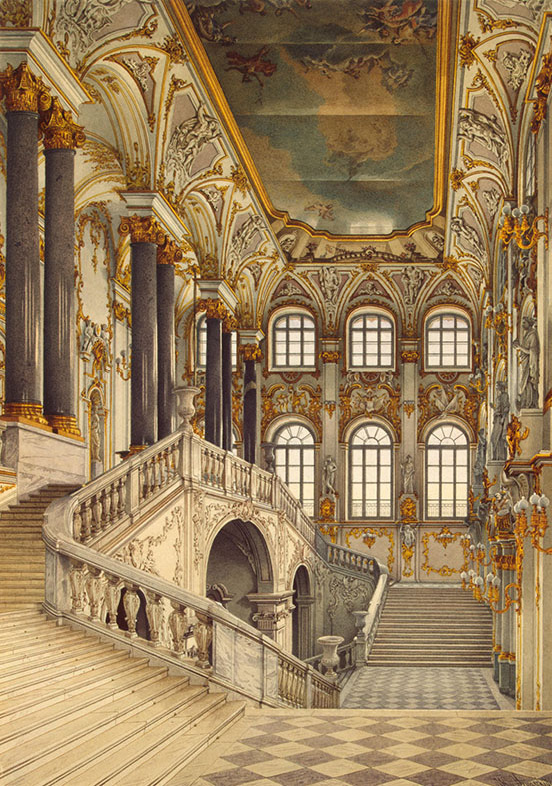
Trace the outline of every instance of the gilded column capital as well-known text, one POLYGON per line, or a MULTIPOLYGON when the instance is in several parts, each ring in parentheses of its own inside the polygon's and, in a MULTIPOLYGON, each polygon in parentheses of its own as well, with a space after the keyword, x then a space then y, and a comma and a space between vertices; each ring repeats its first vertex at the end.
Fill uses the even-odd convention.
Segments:
POLYGON ((236 331, 238 327, 238 323, 236 317, 230 314, 228 314, 223 322, 223 332, 229 333, 230 332, 236 331))
POLYGON ((401 352, 401 359, 403 363, 416 363, 419 359, 419 352, 416 350, 405 350, 401 352))
POLYGON ((71 112, 63 109, 58 98, 54 97, 49 108, 42 113, 39 129, 43 135, 44 145, 45 149, 74 149, 83 145, 86 138, 82 127, 74 123, 71 112))
POLYGON ((183 251, 178 246, 175 241, 171 240, 166 236, 164 245, 158 247, 157 254, 157 263, 163 265, 174 265, 183 259, 183 251))
POLYGON ((205 311, 208 319, 212 318, 222 320, 226 318, 228 314, 227 309, 223 301, 219 299, 208 298, 206 299, 200 299, 198 306, 198 311, 205 311))
POLYGON ((257 362, 263 359, 262 353, 260 349, 257 345, 253 343, 249 343, 241 346, 240 349, 243 355, 245 361, 253 361, 257 362))
POLYGON ((134 214, 130 216, 122 218, 119 227, 119 233, 122 235, 130 234, 131 243, 153 243, 162 246, 167 238, 155 220, 149 216, 141 216, 134 214))
POLYGON ((35 77, 26 63, 22 62, 15 70, 9 63, 4 72, 0 72, 0 97, 5 99, 6 111, 11 112, 31 112, 35 113, 46 110, 51 105, 52 99, 47 88, 40 77, 35 77))

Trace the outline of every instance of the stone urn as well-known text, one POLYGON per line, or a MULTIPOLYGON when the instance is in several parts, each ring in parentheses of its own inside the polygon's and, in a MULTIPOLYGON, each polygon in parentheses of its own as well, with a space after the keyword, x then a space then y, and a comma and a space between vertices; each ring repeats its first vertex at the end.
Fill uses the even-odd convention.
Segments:
POLYGON ((264 454, 264 458, 265 470, 270 473, 275 474, 276 470, 275 463, 275 443, 270 442, 266 442, 262 444, 262 449, 264 454))
POLYGON ((357 638, 364 641, 366 632, 365 629, 367 618, 369 614, 369 611, 360 610, 352 612, 355 620, 355 624, 357 631, 357 638))
POLYGON ((195 413, 194 398, 200 392, 199 388, 191 386, 184 386, 176 388, 174 392, 176 397, 176 410, 181 420, 178 426, 185 434, 191 434, 193 431, 190 421, 195 413))
POLYGON ((318 643, 322 645, 323 651, 321 663, 325 670, 325 677, 329 680, 334 682, 337 681, 337 675, 335 668, 339 662, 339 657, 337 651, 338 646, 345 640, 342 636, 327 635, 318 638, 318 643))

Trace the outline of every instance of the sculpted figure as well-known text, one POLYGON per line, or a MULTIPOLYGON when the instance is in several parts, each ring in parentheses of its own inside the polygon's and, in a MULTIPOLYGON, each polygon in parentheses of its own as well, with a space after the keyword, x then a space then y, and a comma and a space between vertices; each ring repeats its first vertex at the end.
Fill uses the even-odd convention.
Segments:
POLYGON ((411 455, 409 453, 401 464, 402 476, 402 482, 403 494, 410 493, 414 493, 414 486, 415 466, 411 455))
POLYGON ((494 410, 493 424, 491 436, 491 442, 492 456, 493 460, 506 461, 507 457, 507 445, 506 436, 510 406, 509 398, 505 382, 500 380, 496 384, 496 399, 492 406, 494 410))
POLYGON ((517 404, 519 408, 536 408, 538 403, 539 359, 540 344, 535 318, 526 316, 521 320, 524 331, 522 344, 518 339, 513 341, 513 346, 517 350, 520 367, 520 377, 518 385, 519 394, 517 398, 517 404))
POLYGON ((323 495, 334 499, 336 495, 336 485, 337 465, 333 457, 327 456, 324 463, 323 476, 323 484, 324 490, 323 495))

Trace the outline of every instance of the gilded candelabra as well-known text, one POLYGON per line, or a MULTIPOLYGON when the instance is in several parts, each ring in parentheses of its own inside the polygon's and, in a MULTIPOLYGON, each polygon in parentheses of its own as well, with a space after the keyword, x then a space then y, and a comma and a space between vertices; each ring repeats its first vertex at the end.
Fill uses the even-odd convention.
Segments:
POLYGON ((548 247, 548 210, 542 215, 529 218, 530 208, 526 205, 522 205, 513 209, 507 202, 503 208, 499 223, 499 234, 503 248, 507 248, 513 239, 520 250, 528 250, 534 247, 540 238, 544 238, 546 250, 548 247), (544 223, 544 229, 539 231, 538 224, 541 219, 544 223))

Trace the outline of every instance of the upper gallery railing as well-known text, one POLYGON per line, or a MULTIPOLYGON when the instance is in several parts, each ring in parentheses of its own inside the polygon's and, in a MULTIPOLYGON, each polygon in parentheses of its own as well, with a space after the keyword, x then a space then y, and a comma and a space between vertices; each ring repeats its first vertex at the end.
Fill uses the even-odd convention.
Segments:
POLYGON ((126 521, 147 519, 149 503, 183 479, 194 481, 203 489, 217 491, 240 498, 250 498, 254 502, 282 512, 290 523, 313 545, 317 528, 280 478, 206 442, 197 436, 179 431, 137 454, 84 486, 72 495, 63 530, 82 543, 92 543, 97 536, 126 521))

